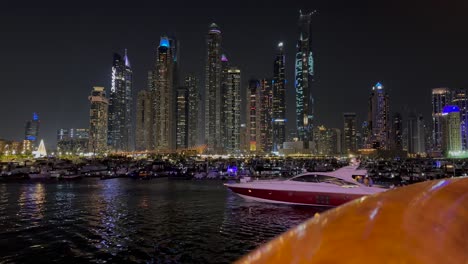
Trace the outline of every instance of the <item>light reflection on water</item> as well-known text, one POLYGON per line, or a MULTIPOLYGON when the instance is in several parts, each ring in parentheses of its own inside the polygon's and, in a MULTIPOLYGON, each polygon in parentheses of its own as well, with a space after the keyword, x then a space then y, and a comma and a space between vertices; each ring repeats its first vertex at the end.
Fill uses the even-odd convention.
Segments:
POLYGON ((313 216, 317 209, 309 207, 298 207, 246 202, 225 188, 220 181, 171 181, 166 179, 147 181, 134 181, 127 179, 114 179, 103 181, 96 179, 88 179, 76 182, 56 183, 0 183, 0 258, 0 262, 25 262, 33 260, 41 262, 60 261, 91 261, 100 263, 111 262, 186 263, 228 263, 291 227, 313 216))

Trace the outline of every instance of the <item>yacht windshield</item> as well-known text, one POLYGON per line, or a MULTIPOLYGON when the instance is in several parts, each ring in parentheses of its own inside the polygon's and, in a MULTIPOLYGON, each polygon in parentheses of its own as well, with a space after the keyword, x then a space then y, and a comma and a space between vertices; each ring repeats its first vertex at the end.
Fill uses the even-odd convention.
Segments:
POLYGON ((341 179, 329 176, 324 175, 306 174, 308 175, 304 175, 296 177, 291 179, 292 181, 305 182, 326 183, 328 183, 340 186, 358 186, 357 184, 349 182, 346 181, 341 179))

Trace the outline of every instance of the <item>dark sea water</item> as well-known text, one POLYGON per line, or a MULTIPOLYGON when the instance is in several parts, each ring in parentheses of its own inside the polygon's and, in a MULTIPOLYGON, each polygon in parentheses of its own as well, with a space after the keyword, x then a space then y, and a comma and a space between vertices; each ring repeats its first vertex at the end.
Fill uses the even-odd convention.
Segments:
POLYGON ((227 189, 218 181, 182 181, 163 179, 147 181, 136 181, 129 179, 112 179, 103 181, 98 179, 84 179, 75 182, 13 183, 0 183, 0 263, 33 263, 56 262, 79 263, 85 262, 102 263, 229 263, 291 227, 311 217, 317 212, 316 208, 246 202, 227 189))

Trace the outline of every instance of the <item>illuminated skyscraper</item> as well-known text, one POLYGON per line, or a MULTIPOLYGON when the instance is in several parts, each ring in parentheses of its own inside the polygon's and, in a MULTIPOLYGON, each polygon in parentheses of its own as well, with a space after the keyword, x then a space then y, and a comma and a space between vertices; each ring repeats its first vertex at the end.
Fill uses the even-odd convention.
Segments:
POLYGON ((432 136, 433 142, 432 151, 442 151, 442 112, 443 108, 451 102, 451 91, 447 88, 436 88, 432 90, 432 119, 433 123, 432 136))
POLYGON ((189 112, 188 91, 187 87, 182 87, 177 89, 177 96, 176 119, 176 149, 183 149, 187 148, 188 142, 188 116, 189 112))
POLYGON ((218 26, 214 22, 209 26, 209 31, 207 37, 207 53, 205 71, 205 141, 208 148, 208 152, 215 152, 219 150, 221 143, 221 138, 222 134, 221 129, 222 100, 221 87, 221 32, 218 26))
POLYGON ((91 94, 88 98, 90 102, 90 117, 89 140, 88 147, 90 152, 97 153, 102 153, 107 150, 108 128, 108 108, 109 102, 106 96, 104 87, 94 87, 91 94))
POLYGON ((30 141, 31 145, 32 146, 36 146, 38 141, 39 132, 40 122, 39 117, 37 113, 33 113, 33 115, 32 119, 26 122, 25 129, 25 140, 30 141))
POLYGON ((458 154, 462 149, 461 137, 460 120, 460 109, 455 105, 447 105, 443 108, 442 113, 442 150, 446 156, 453 156, 458 154))
POLYGON ((176 119, 175 92, 173 75, 174 65, 174 54, 172 54, 173 50, 170 46, 170 41, 168 37, 162 36, 160 42, 156 56, 156 62, 154 74, 155 100, 155 130, 155 148, 158 150, 163 150, 170 151, 175 149, 176 130, 176 119))
POLYGON ((283 147, 283 144, 286 140, 286 109, 285 70, 285 66, 284 45, 281 41, 278 45, 278 51, 274 63, 274 73, 272 82, 273 100, 272 125, 273 131, 273 150, 277 151, 283 147))
POLYGON ((262 152, 261 139, 261 117, 262 109, 261 100, 262 102, 261 92, 260 81, 252 78, 249 82, 247 93, 247 127, 249 138, 249 151, 253 153, 262 152))
POLYGON ((357 149, 357 140, 356 136, 357 130, 357 126, 356 113, 345 113, 343 114, 344 122, 344 127, 343 131, 344 137, 344 152, 345 154, 349 154, 356 153, 357 149))
POLYGON ((228 139, 227 138, 227 132, 226 113, 226 104, 229 99, 227 94, 228 90, 229 75, 228 72, 230 68, 228 59, 225 54, 221 54, 221 73, 220 77, 221 103, 220 102, 221 108, 220 121, 221 137, 221 142, 218 144, 216 152, 221 153, 225 152, 227 144, 228 139))
POLYGON ((273 113, 273 99, 272 80, 262 79, 260 82, 261 97, 261 101, 260 103, 261 107, 260 114, 260 123, 261 143, 263 152, 268 153, 273 151, 273 133, 272 129, 273 125, 272 119, 273 113))
POLYGON ((225 150, 229 153, 234 153, 240 151, 240 128, 241 120, 240 116, 241 110, 241 70, 235 67, 231 67, 228 71, 228 77, 225 106, 224 107, 225 125, 226 131, 225 129, 226 141, 225 150))
POLYGON ((57 132, 57 152, 62 154, 69 153, 75 154, 84 153, 88 151, 89 135, 89 129, 80 128, 82 129, 70 128, 72 129, 59 129, 57 132))
POLYGON ((452 100, 452 104, 456 105, 459 107, 460 111, 460 121, 461 129, 462 149, 464 150, 468 150, 468 98, 467 91, 464 89, 458 89, 454 91, 453 90, 452 100))
POLYGON ((312 49, 311 20, 313 12, 304 14, 300 10, 299 23, 299 39, 297 43, 297 48, 295 62, 295 76, 296 98, 296 120, 299 140, 304 142, 304 148, 309 149, 308 142, 313 140, 314 103, 312 89, 312 85, 314 74, 314 65, 312 49))
POLYGON ((381 83, 377 83, 373 88, 369 100, 369 105, 368 128, 369 133, 367 140, 367 147, 379 149, 388 149, 390 141, 390 133, 391 127, 389 123, 389 96, 385 91, 384 87, 381 83))
POLYGON ((136 123, 136 150, 140 151, 147 150, 154 150, 154 122, 154 100, 153 91, 147 90, 143 90, 138 93, 137 98, 136 123))
POLYGON ((133 107, 132 84, 132 71, 126 49, 124 59, 119 54, 115 53, 114 54, 112 70, 112 80, 109 98, 108 144, 111 149, 115 151, 128 151, 133 149, 133 127, 132 123, 133 107))
POLYGON ((198 79, 193 75, 189 75, 185 78, 184 83, 185 87, 187 87, 188 91, 188 129, 187 127, 188 135, 188 147, 193 147, 198 145, 200 129, 199 130, 200 110, 199 112, 200 104, 200 95, 198 79))
POLYGON ((393 116, 392 129, 391 131, 392 135, 391 142, 392 140, 392 149, 399 151, 403 151, 403 140, 402 136, 403 132, 403 124, 402 117, 400 113, 395 113, 393 116))

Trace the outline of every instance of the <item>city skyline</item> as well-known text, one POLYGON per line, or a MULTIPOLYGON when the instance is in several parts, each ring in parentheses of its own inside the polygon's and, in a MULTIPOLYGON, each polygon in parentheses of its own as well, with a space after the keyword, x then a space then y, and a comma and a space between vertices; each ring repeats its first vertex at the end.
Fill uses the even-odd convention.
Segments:
MULTIPOLYGON (((244 94, 251 76, 259 79, 271 77, 271 65, 277 42, 283 41, 285 45, 288 119, 294 120, 294 73, 293 61, 297 36, 297 18, 299 10, 318 10, 318 14, 311 21, 316 31, 313 35, 314 51, 316 63, 315 110, 318 125, 341 128, 342 112, 357 112, 358 125, 366 118, 366 99, 369 87, 380 80, 389 91, 392 108, 401 110, 404 115, 410 111, 421 112, 429 121, 430 109, 430 90, 437 87, 466 88, 466 82, 463 78, 464 66, 460 63, 464 57, 459 49, 438 51, 441 43, 436 38, 434 42, 427 41, 431 32, 450 40, 443 47, 463 46, 463 40, 455 45, 456 35, 450 30, 446 31, 445 25, 453 25, 462 17, 456 16, 450 20, 436 23, 427 17, 437 9, 429 3, 424 10, 423 20, 442 27, 423 30, 405 42, 390 41, 395 29, 401 29, 401 25, 390 26, 391 22, 377 23, 380 27, 362 24, 377 18, 393 18, 392 12, 395 8, 385 11, 385 5, 368 7, 346 18, 339 18, 350 8, 345 6, 333 9, 326 5, 312 3, 305 7, 292 5, 281 12, 284 16, 278 29, 273 33, 269 28, 277 25, 269 15, 264 22, 252 23, 251 11, 237 9, 225 12, 232 15, 218 15, 213 18, 199 14, 199 16, 192 15, 196 22, 186 28, 177 27, 177 16, 161 24, 159 30, 149 30, 143 27, 153 23, 140 23, 150 19, 146 15, 137 21, 142 28, 151 32, 151 38, 144 38, 149 34, 140 32, 141 37, 132 41, 111 39, 116 32, 108 33, 109 39, 94 42, 90 41, 67 45, 67 39, 62 40, 60 47, 55 49, 46 40, 38 46, 48 55, 49 61, 32 55, 26 50, 9 46, 12 42, 8 37, 15 31, 25 31, 24 25, 29 25, 27 17, 23 25, 17 22, 20 14, 13 12, 6 17, 14 21, 10 29, 2 28, 7 37, 1 45, 19 59, 14 61, 11 55, 6 56, 7 66, 20 70, 28 63, 22 61, 23 56, 46 63, 49 72, 55 72, 58 78, 47 78, 40 68, 31 73, 29 80, 21 80, 14 74, 6 74, 5 84, 7 88, 2 98, 0 120, 9 126, 0 128, 0 138, 19 140, 22 136, 25 122, 34 111, 41 115, 41 129, 40 138, 45 138, 48 147, 54 144, 55 132, 62 127, 87 127, 89 103, 86 99, 92 86, 104 86, 107 92, 110 87, 109 68, 113 52, 128 48, 134 69, 135 92, 146 88, 146 72, 151 63, 157 39, 164 32, 176 32, 181 43, 182 73, 195 72, 197 77, 203 81, 203 63, 193 63, 194 57, 203 60, 205 48, 206 26, 215 21, 223 30, 223 46, 229 59, 244 72, 241 87, 244 94), (62 75, 58 63, 64 55, 69 55, 69 62, 62 64, 73 73, 62 75), (363 31, 352 36, 343 29, 358 25, 362 26, 363 31), (89 66, 69 49, 82 49, 89 66), (13 91, 23 90, 32 97, 21 101, 13 91), (422 52, 414 48, 424 42, 423 50, 432 56, 423 59, 422 52), (343 26, 334 37, 325 31, 338 26, 343 26), (410 75, 405 73, 411 66, 418 65, 420 69, 410 75), (247 19, 236 28, 234 21, 247 15, 247 19), (246 40, 251 40, 252 34, 257 41, 240 42, 237 38, 244 35, 246 40), (19 102, 24 103, 13 113, 7 111, 19 102), (421 73, 428 69, 432 76, 421 73), (457 51, 461 53, 460 57, 453 58, 457 51), (431 61, 429 68, 422 62, 431 61), (250 45, 256 46, 250 51, 246 48, 250 45), (376 16, 372 11, 383 11, 376 16), (394 58, 389 57, 397 53, 402 53, 394 58), (350 19, 350 26, 344 23, 350 19), (357 69, 363 72, 355 75, 357 69), (364 18, 356 18, 359 13, 364 18), (357 43, 365 45, 357 48, 357 43), (343 41, 350 45, 341 45, 343 41), (359 57, 363 53, 368 56, 359 57), (29 85, 32 80, 35 85, 29 85)), ((76 32, 77 36, 87 35, 76 28, 89 27, 89 23, 70 23, 70 31, 54 32, 54 27, 38 30, 47 36, 56 32, 58 38, 76 32)), ((79 9, 87 16, 94 18, 99 26, 88 34, 97 34, 102 27, 98 21, 107 17, 98 18, 96 13, 79 9)), ((419 23, 407 16, 397 18, 410 22, 410 29, 419 23)), ((51 9, 46 12, 70 22, 55 10, 51 9)), ((449 8, 442 8, 441 12, 457 12, 449 8)), ((42 17, 38 23, 46 23, 48 18, 42 17)), ((203 12, 217 13, 215 8, 203 12)), ((288 122, 288 128, 293 127, 295 122, 288 122)), ((278 10, 272 9, 272 14, 279 14, 278 10)), ((403 31, 399 34, 408 34, 411 30, 403 31)), ((130 34, 125 28, 120 32, 130 34)), ((4 73, 12 72, 8 68, 4 73)))

